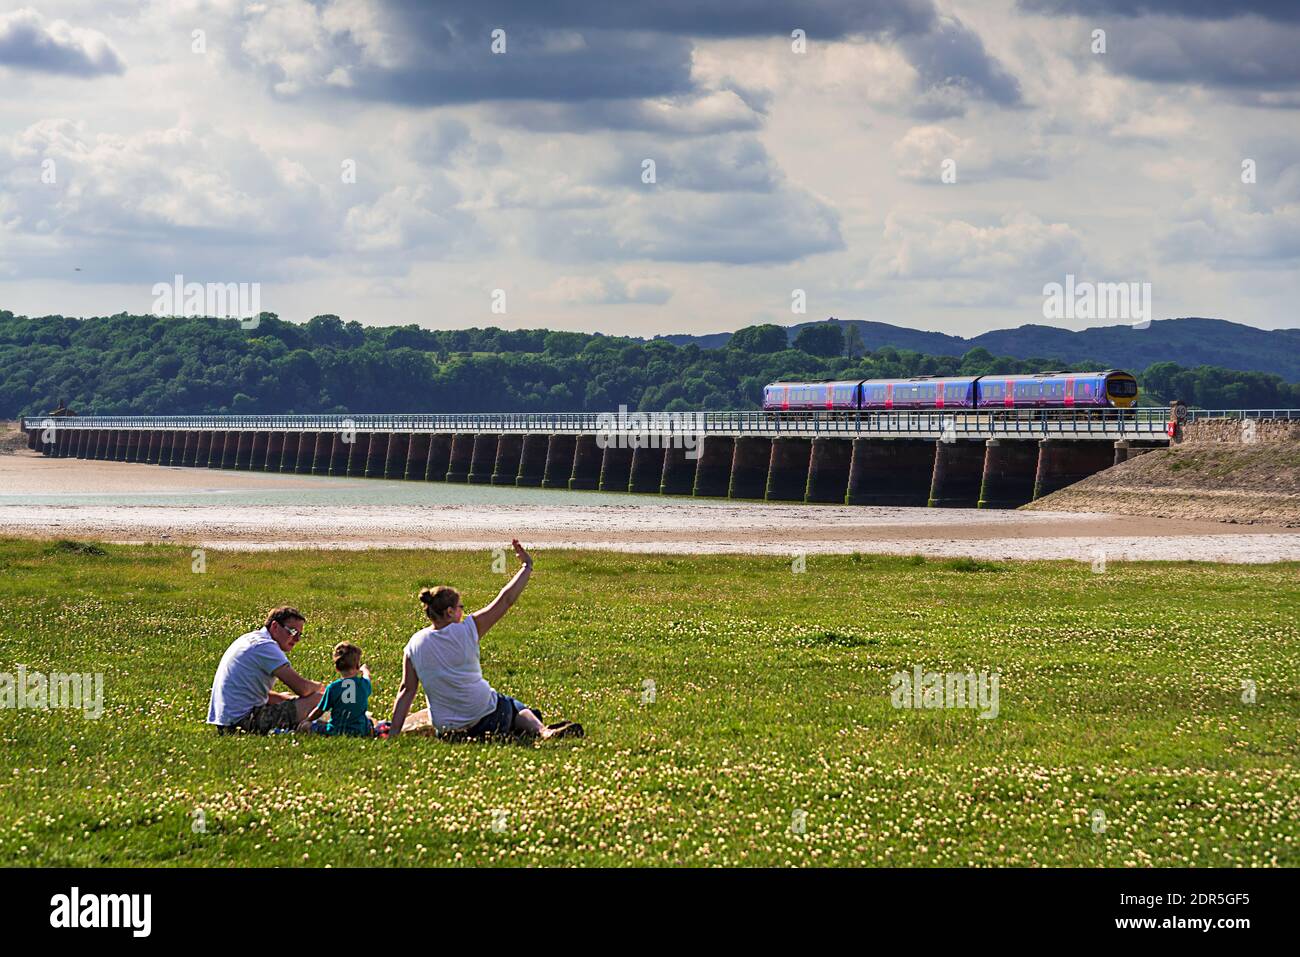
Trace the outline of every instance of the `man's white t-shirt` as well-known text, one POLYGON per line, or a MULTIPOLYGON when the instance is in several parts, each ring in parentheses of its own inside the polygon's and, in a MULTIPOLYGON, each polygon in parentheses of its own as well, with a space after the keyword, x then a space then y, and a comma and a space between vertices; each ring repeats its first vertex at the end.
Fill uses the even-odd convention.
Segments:
POLYGON ((449 624, 439 630, 431 626, 413 634, 403 654, 410 659, 426 695, 432 723, 439 730, 459 729, 472 725, 493 711, 497 703, 496 693, 482 676, 479 655, 479 634, 472 615, 465 615, 461 622, 449 624))
POLYGON ((237 638, 225 652, 218 667, 213 684, 207 723, 225 726, 235 725, 256 707, 267 704, 268 695, 276 680, 273 671, 289 661, 266 627, 237 638))

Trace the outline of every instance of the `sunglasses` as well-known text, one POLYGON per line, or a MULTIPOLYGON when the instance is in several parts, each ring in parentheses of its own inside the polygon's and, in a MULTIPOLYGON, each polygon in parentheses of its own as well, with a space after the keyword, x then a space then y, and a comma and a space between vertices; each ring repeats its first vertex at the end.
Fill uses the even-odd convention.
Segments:
POLYGON ((297 638, 301 635, 301 630, 280 624, 281 628, 289 633, 292 637, 297 638))

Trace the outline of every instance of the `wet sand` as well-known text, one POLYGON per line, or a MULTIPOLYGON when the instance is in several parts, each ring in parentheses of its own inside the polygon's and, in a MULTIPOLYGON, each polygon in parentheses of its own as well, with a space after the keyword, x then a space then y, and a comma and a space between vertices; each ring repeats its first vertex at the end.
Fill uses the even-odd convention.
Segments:
POLYGON ((1229 526, 1217 522, 1081 513, 790 505, 701 499, 326 478, 46 458, 26 451, 0 457, 0 536, 91 539, 118 542, 175 542, 216 549, 331 548, 494 548, 515 536, 534 546, 667 553, 755 553, 772 554, 858 552, 1011 559, 1065 558, 1091 561, 1099 552, 1109 560, 1194 560, 1236 562, 1300 560, 1300 531, 1267 525, 1229 526))

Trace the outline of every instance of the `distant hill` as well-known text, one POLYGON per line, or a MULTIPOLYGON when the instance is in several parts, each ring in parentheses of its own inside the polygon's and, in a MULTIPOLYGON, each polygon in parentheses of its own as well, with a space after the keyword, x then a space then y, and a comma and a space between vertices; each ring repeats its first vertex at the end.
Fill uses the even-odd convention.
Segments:
MULTIPOLYGON (((1141 369, 1157 362, 1170 361, 1186 367, 1205 365, 1276 374, 1291 382, 1300 382, 1300 329, 1266 330, 1213 318, 1179 318, 1153 321, 1146 330, 1122 326, 1099 327, 1076 332, 1043 325, 1028 325, 985 333, 970 338, 904 328, 884 323, 859 320, 837 320, 843 327, 857 326, 866 349, 873 350, 886 346, 934 355, 959 356, 981 346, 993 354, 1022 358, 1041 357, 1075 361, 1093 359, 1113 367, 1141 369)), ((692 342, 705 349, 724 347, 730 338, 730 332, 702 336, 676 335, 660 337, 681 346, 692 342)), ((787 334, 791 342, 803 327, 814 323, 804 323, 788 327, 787 334)))

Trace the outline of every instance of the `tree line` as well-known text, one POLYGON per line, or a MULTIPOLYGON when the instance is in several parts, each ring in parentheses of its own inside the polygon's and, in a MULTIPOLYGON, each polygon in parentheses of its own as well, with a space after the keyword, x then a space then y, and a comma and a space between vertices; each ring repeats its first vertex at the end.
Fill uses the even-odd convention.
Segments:
MULTIPOLYGON (((785 328, 765 324, 739 329, 724 349, 590 333, 488 328, 429 330, 415 326, 373 327, 325 314, 298 325, 264 312, 252 329, 235 320, 124 315, 80 319, 55 315, 29 318, 0 310, 0 417, 43 414, 61 403, 84 415, 553 411, 677 411, 759 408, 763 384, 780 379, 858 378, 1096 370, 1101 363, 996 356, 978 347, 961 356, 937 356, 886 347, 866 352, 834 322, 808 326, 789 344, 785 328)), ((1300 387, 1275 375, 1160 362, 1138 372, 1145 399, 1156 405, 1176 396, 1200 407, 1300 407, 1300 387)))

